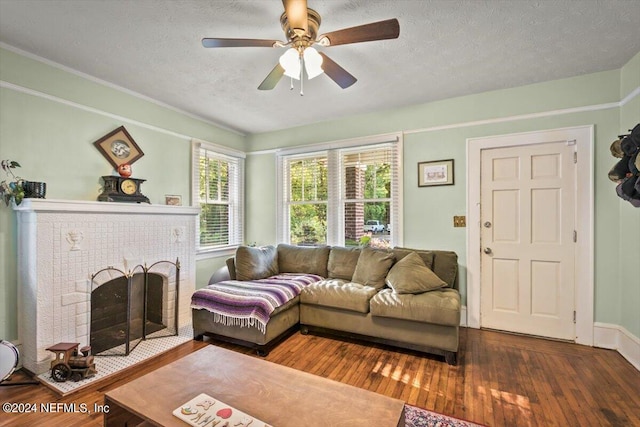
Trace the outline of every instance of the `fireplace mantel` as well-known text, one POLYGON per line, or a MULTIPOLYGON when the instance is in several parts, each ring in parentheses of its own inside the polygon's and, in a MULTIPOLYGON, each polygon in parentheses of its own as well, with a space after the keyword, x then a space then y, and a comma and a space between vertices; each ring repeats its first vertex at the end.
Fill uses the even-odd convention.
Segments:
POLYGON ((179 327, 190 323, 189 299, 195 288, 195 254, 196 222, 199 208, 148 204, 38 199, 25 199, 13 209, 17 212, 18 242, 19 332, 23 346, 22 355, 23 366, 35 373, 40 374, 48 370, 52 354, 45 349, 58 342, 78 342, 84 345, 89 344, 89 331, 91 275, 108 266, 127 272, 135 265, 152 264, 159 261, 180 261, 179 327))
POLYGON ((124 203, 108 202, 86 201, 63 200, 47 199, 24 199, 20 205, 14 206, 14 210, 18 212, 57 212, 80 213, 119 213, 149 215, 198 215, 199 211, 199 207, 189 207, 162 205, 155 205, 143 203, 124 203))

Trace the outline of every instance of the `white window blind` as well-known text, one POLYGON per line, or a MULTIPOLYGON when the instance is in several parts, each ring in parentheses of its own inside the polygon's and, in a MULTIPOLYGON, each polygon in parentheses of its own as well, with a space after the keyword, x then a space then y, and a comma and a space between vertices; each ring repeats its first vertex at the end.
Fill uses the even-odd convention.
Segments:
POLYGON ((244 238, 243 226, 244 220, 244 158, 223 153, 219 147, 199 142, 193 142, 193 204, 201 207, 197 229, 198 252, 203 252, 231 247, 241 244, 244 238))
POLYGON ((294 156, 286 160, 284 164, 285 186, 283 190, 284 196, 286 217, 284 219, 288 233, 288 242, 297 245, 306 245, 327 244, 328 173, 326 153, 316 154, 309 156, 294 156))
POLYGON ((340 165, 338 169, 340 190, 338 204, 339 204, 338 221, 341 226, 338 237, 342 244, 349 246, 357 246, 360 238, 367 232, 371 232, 373 237, 386 240, 394 243, 398 240, 393 238, 398 226, 398 172, 396 151, 393 144, 376 145, 339 150, 339 159, 340 165))
POLYGON ((301 152, 304 148, 295 148, 290 155, 286 151, 278 156, 279 202, 278 211, 279 225, 278 234, 281 241, 299 245, 309 244, 358 245, 360 239, 365 233, 365 223, 370 220, 377 225, 373 237, 387 241, 392 245, 402 245, 401 214, 402 175, 401 168, 401 137, 387 135, 358 143, 353 140, 342 143, 330 143, 325 151, 310 153, 301 152))

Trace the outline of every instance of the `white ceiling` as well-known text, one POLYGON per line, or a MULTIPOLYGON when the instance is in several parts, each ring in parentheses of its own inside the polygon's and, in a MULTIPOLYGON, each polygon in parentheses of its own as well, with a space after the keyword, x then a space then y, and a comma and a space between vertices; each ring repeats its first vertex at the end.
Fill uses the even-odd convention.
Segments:
POLYGON ((359 80, 353 87, 343 90, 324 74, 305 83, 305 95, 301 98, 298 88, 290 92, 286 76, 273 91, 256 90, 284 51, 277 48, 244 48, 204 49, 201 44, 202 37, 285 39, 278 20, 284 8, 280 0, 242 1, 200 0, 0 0, 0 42, 162 102, 207 120, 247 134, 270 131, 347 116, 619 68, 640 51, 640 0, 415 0, 380 1, 364 0, 309 0, 308 5, 322 15, 321 33, 396 17, 400 23, 400 39, 330 47, 322 50, 359 80))

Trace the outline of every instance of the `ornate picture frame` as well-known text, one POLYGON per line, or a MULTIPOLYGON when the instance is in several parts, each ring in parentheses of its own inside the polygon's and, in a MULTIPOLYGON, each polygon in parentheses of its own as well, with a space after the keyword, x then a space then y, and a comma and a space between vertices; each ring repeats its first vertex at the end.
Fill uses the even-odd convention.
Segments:
POLYGON ((102 137, 93 143, 100 152, 116 170, 123 164, 132 164, 141 158, 144 154, 123 125, 102 137))
POLYGON ((449 185, 454 185, 454 159, 446 159, 448 160, 443 160, 423 162, 418 163, 418 186, 423 187, 449 185))

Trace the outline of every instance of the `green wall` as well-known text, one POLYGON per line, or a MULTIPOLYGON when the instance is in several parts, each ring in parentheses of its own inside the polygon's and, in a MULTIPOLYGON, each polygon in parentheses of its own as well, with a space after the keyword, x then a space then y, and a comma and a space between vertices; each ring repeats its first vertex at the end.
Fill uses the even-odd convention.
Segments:
MULTIPOLYGON (((250 152, 246 162, 246 241, 261 244, 276 243, 275 149, 394 132, 404 132, 404 245, 414 247, 452 249, 460 255, 462 294, 466 299, 466 228, 452 228, 452 216, 466 214, 466 138, 593 124, 595 129, 595 240, 596 321, 620 325, 640 338, 640 290, 636 266, 640 251, 640 211, 615 196, 615 185, 608 180, 607 173, 615 160, 609 153, 609 145, 617 135, 640 121, 640 96, 635 96, 623 105, 618 104, 640 86, 640 53, 621 69, 539 84, 484 93, 256 135, 243 136, 162 106, 4 49, 0 49, 0 78, 5 86, 0 88, 0 158, 17 160, 23 165, 18 174, 27 179, 46 181, 48 185, 47 197, 53 199, 94 200, 98 193, 100 176, 112 173, 110 167, 91 143, 116 127, 124 124, 146 155, 133 165, 134 176, 148 179, 142 189, 153 203, 161 203, 165 194, 182 194, 186 204, 190 193, 190 136, 250 152), (455 159, 455 186, 417 188, 417 161, 455 159), (583 111, 552 115, 548 112, 585 107, 583 111), (610 106, 589 112, 589 106, 610 106)), ((14 211, 3 206, 0 210, 0 338, 13 340, 17 338, 16 224, 14 211)), ((198 260, 196 270, 197 287, 203 286, 212 272, 223 264, 225 255, 217 258, 198 260)))
POLYGON ((640 86, 637 81, 640 58, 639 53, 621 70, 614 70, 567 79, 473 95, 277 131, 247 136, 248 149, 256 153, 249 156, 251 167, 247 176, 248 200, 247 239, 267 244, 276 240, 274 227, 267 226, 275 223, 275 149, 394 132, 404 132, 404 245, 408 247, 450 249, 459 253, 461 271, 460 290, 466 303, 466 229, 453 228, 452 216, 466 214, 466 139, 470 138, 593 124, 595 132, 595 319, 599 322, 621 325, 636 336, 640 336, 640 327, 637 312, 638 277, 626 257, 640 258, 637 239, 622 243, 630 234, 638 235, 640 213, 615 195, 615 186, 606 176, 615 160, 610 154, 609 147, 620 131, 621 117, 626 114, 629 123, 640 122, 636 106, 640 103, 640 95, 621 107, 619 102, 640 86), (455 186, 422 188, 417 187, 417 163, 424 160, 455 159, 455 186), (626 292, 635 293, 631 303, 626 300, 626 292))
MULTIPOLYGON (((15 172, 24 179, 46 182, 48 199, 95 200, 100 190, 100 176, 112 174, 112 168, 93 145, 92 142, 123 124, 143 151, 145 155, 133 165, 133 176, 148 180, 142 186, 143 193, 148 196, 153 204, 164 204, 164 194, 178 194, 183 196, 183 203, 189 204, 191 183, 190 168, 191 149, 190 136, 241 150, 245 149, 245 137, 170 109, 4 49, 0 49, 0 79, 5 87, 0 87, 0 158, 18 161, 23 166, 15 172)), ((17 323, 16 221, 14 212, 3 204, 0 208, 0 338, 14 340, 18 338, 17 323)), ((223 264, 224 257, 198 262, 196 283, 208 280, 209 273, 223 264)))

